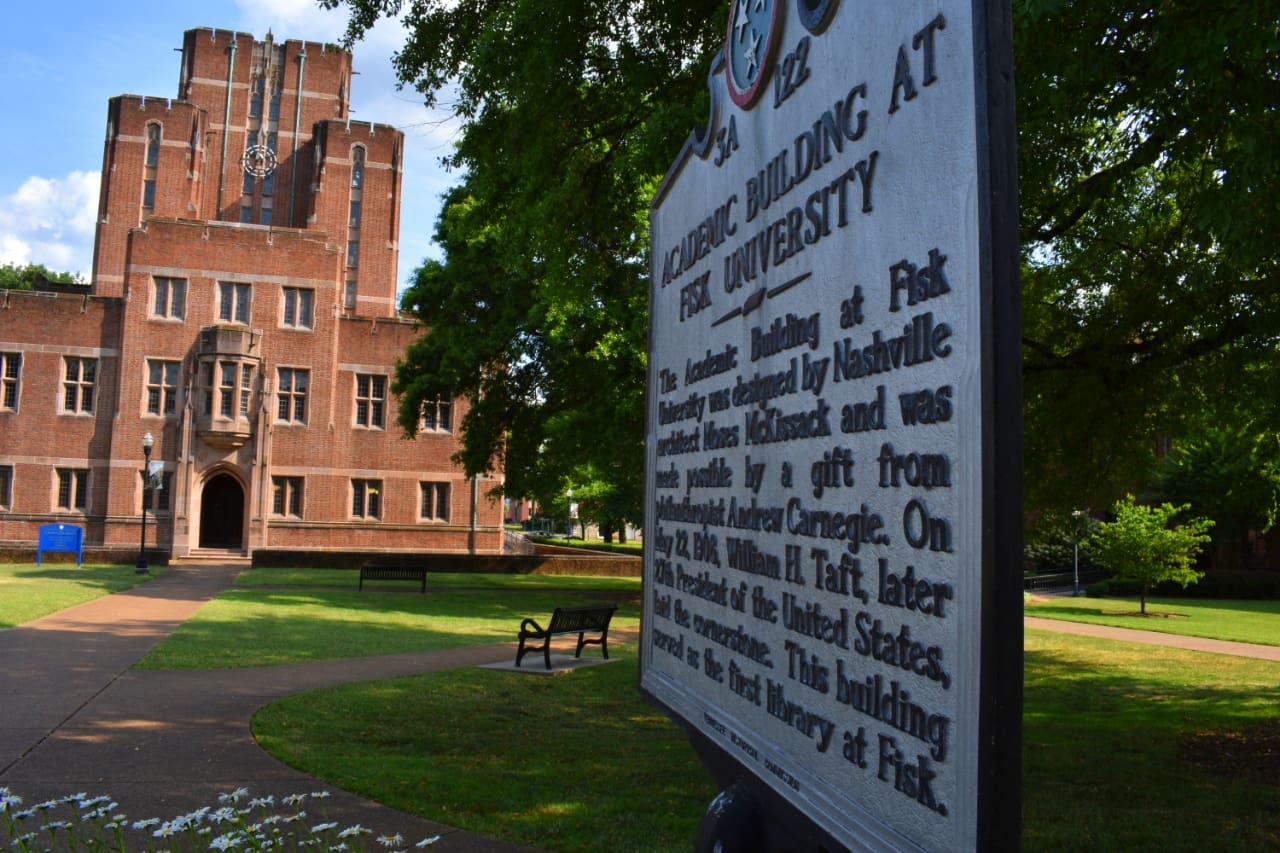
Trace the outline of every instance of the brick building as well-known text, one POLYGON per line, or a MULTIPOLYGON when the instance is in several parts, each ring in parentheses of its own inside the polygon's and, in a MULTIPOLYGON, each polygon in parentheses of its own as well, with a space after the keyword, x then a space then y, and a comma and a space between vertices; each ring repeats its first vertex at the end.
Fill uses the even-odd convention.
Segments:
POLYGON ((121 95, 109 101, 92 281, 82 294, 66 288, 0 293, 0 545, 34 546, 39 525, 63 521, 84 526, 86 546, 123 549, 140 542, 144 494, 150 494, 148 543, 176 558, 208 552, 246 555, 256 550, 500 552, 502 501, 489 499, 495 480, 470 481, 451 461, 466 400, 442 400, 425 412, 417 439, 403 438, 390 385, 395 362, 417 331, 395 308, 403 135, 390 126, 349 120, 350 54, 333 46, 199 28, 185 33, 177 98, 121 95), (142 441, 153 435, 154 489, 144 490, 142 441))

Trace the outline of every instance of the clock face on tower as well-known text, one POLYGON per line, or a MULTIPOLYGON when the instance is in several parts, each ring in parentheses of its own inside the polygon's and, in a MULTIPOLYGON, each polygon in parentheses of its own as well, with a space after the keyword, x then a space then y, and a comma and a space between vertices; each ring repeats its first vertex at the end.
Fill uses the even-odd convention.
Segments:
POLYGON ((268 146, 254 144, 249 146, 246 150, 242 160, 245 172, 259 179, 265 178, 273 173, 277 164, 275 153, 268 146))

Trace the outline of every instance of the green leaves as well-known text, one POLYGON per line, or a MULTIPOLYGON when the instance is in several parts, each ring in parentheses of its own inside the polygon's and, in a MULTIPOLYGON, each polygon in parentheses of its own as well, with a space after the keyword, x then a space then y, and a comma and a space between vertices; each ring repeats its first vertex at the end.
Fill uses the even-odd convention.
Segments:
POLYGON ((1094 560, 1124 579, 1138 580, 1142 585, 1142 610, 1144 614, 1147 595, 1154 584, 1166 580, 1176 582, 1185 587, 1204 575, 1194 569, 1194 559, 1202 547, 1210 538, 1207 532, 1215 523, 1211 520, 1199 517, 1174 526, 1173 519, 1190 508, 1166 503, 1158 506, 1138 505, 1131 494, 1113 506, 1115 521, 1098 525, 1087 541, 1087 549, 1094 560))

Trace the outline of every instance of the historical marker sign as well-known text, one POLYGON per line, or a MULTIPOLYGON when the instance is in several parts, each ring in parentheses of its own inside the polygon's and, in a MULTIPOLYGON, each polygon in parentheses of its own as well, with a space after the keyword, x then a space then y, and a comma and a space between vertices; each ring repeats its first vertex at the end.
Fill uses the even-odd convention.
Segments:
POLYGON ((710 78, 713 107, 709 125, 691 138, 653 201, 645 604, 641 688, 687 726, 696 742, 719 757, 721 782, 737 777, 811 821, 823 839, 853 849, 972 849, 1017 840, 1021 690, 1020 439, 1016 235, 1008 10, 1000 3, 734 0, 724 47, 710 78))

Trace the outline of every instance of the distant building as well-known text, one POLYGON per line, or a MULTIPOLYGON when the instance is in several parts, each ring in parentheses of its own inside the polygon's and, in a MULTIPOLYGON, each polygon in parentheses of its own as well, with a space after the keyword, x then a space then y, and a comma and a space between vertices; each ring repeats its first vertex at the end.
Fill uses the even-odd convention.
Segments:
POLYGON ((444 398, 424 411, 416 440, 403 439, 390 386, 395 364, 418 330, 397 312, 396 293, 403 134, 389 126, 350 120, 351 54, 329 45, 196 28, 185 33, 177 98, 120 95, 109 101, 91 288, 0 292, 0 545, 35 545, 38 526, 55 521, 84 525, 87 546, 137 547, 143 510, 143 435, 152 433, 157 474, 148 516, 148 546, 176 557, 206 553, 248 555, 257 549, 495 553, 502 548, 502 501, 488 498, 497 480, 470 481, 452 461, 466 400, 444 398))

